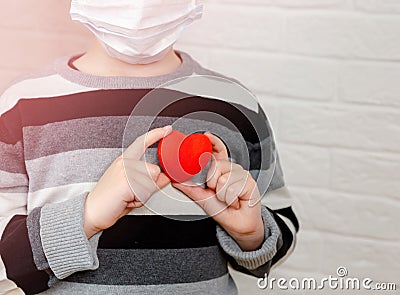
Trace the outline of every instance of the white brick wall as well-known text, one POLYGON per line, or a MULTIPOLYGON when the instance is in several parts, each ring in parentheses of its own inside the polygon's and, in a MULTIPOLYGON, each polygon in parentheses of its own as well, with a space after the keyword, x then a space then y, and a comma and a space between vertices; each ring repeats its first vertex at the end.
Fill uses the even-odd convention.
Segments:
MULTIPOLYGON (((187 31, 177 47, 190 53, 205 65, 240 80, 256 93, 269 114, 273 123, 288 184, 295 198, 295 207, 302 225, 297 247, 291 258, 270 275, 276 277, 320 277, 335 273, 337 266, 346 265, 352 277, 369 277, 377 281, 391 281, 399 283, 400 239, 400 99, 400 1, 394 0, 207 0, 204 19, 187 31)), ((79 26, 69 21, 68 12, 69 0, 44 0, 40 1, 14 0, 0 9, 0 88, 4 88, 9 81, 20 73, 47 64, 60 55, 83 51, 88 41, 89 34, 79 26)), ((288 291, 257 291, 255 280, 235 273, 242 294, 289 294, 288 291)), ((320 294, 339 294, 340 291, 325 290, 320 294)))

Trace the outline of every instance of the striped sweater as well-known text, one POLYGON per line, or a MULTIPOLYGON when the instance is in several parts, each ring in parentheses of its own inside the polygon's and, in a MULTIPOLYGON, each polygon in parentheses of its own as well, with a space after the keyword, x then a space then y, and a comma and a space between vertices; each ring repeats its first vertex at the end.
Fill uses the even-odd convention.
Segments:
MULTIPOLYGON (((27 75, 9 87, 0 99, 0 294, 237 294, 237 289, 228 271, 228 262, 233 268, 249 275, 263 277, 272 267, 285 259, 294 247, 298 223, 291 208, 290 195, 285 186, 278 156, 275 166, 271 166, 272 156, 262 151, 273 143, 268 128, 261 127, 268 123, 261 107, 220 97, 209 97, 188 92, 182 98, 156 113, 157 104, 182 92, 166 87, 157 88, 158 98, 150 103, 150 107, 136 108, 150 91, 174 79, 195 75, 222 76, 202 67, 185 52, 177 52, 182 60, 181 66, 172 73, 153 77, 99 77, 80 72, 74 68, 71 61, 78 56, 61 58, 41 71, 27 75), (259 250, 244 252, 228 234, 196 204, 170 185, 155 193, 144 207, 133 210, 110 228, 99 233, 88 240, 83 232, 83 207, 85 198, 108 167, 135 138, 153 128, 171 124, 173 128, 187 134, 200 131, 209 131, 219 135, 229 147, 230 159, 240 164, 260 180, 260 188, 268 171, 274 175, 262 200, 262 215, 265 226, 265 239, 259 250), (202 112, 216 113, 221 120, 212 116, 202 117, 190 116, 202 112), (265 133, 260 135, 253 127, 258 124, 265 133)), ((145 152, 146 161, 158 164, 156 144, 145 152)), ((200 180, 206 177, 203 172, 198 175, 200 180)))

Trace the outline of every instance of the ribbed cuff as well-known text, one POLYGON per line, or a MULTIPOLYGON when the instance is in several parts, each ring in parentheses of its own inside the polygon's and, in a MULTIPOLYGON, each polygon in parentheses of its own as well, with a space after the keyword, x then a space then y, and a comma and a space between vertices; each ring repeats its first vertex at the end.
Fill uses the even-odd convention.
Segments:
POLYGON ((30 213, 27 218, 27 225, 29 237, 33 255, 33 259, 36 266, 38 270, 44 270, 49 268, 49 265, 45 256, 40 235, 40 225, 41 209, 42 208, 38 207, 33 209, 30 213))
POLYGON ((97 248, 98 242, 101 232, 95 235, 88 241, 83 229, 84 217, 84 205, 87 194, 86 193, 61 203, 53 204, 47 204, 41 209, 40 224, 40 234, 44 253, 51 269, 58 279, 63 279, 72 274, 78 271, 91 270, 97 269, 99 265, 97 254, 97 248))
POLYGON ((254 270, 271 260, 277 252, 277 246, 279 237, 281 233, 279 228, 273 217, 266 207, 262 206, 262 217, 264 222, 265 234, 265 239, 260 249, 253 251, 243 251, 237 243, 221 226, 217 225, 217 238, 223 250, 230 256, 234 258, 239 265, 244 267, 249 270, 254 270))

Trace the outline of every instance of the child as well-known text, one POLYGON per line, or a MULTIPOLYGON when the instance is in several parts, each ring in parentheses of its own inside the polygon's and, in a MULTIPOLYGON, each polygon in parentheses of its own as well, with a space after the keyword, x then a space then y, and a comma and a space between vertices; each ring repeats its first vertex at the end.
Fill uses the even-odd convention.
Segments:
POLYGON ((183 98, 158 115, 149 129, 146 125, 150 114, 132 114, 135 128, 129 132, 130 142, 121 155, 120 145, 125 139, 124 131, 133 109, 152 89, 177 78, 198 75, 222 76, 200 66, 186 53, 173 50, 173 45, 183 29, 201 16, 202 6, 198 0, 163 1, 117 0, 113 1, 73 0, 71 4, 71 16, 86 25, 98 39, 86 54, 60 59, 45 69, 17 82, 5 91, 0 100, 0 294, 173 294, 237 294, 237 289, 227 270, 228 261, 236 269, 250 275, 262 277, 277 263, 283 260, 293 250, 298 223, 289 203, 278 158, 267 197, 271 207, 265 207, 265 198, 254 206, 249 206, 249 199, 258 199, 262 195, 251 175, 264 168, 260 161, 269 156, 262 153, 262 146, 270 143, 271 133, 260 138, 250 126, 248 116, 261 123, 268 124, 261 109, 255 111, 229 101, 196 96, 183 98), (187 134, 196 129, 204 130, 212 145, 214 158, 207 174, 206 187, 173 183, 161 170, 155 158, 158 141, 172 132, 171 124, 187 134), (184 118, 189 113, 206 110, 222 115, 236 126, 236 130, 214 120, 196 120, 184 118), (168 198, 160 196, 161 191, 173 195, 183 194, 189 201, 182 212, 173 206, 168 206, 168 198), (240 160, 244 155, 234 147, 238 137, 242 137, 248 148, 249 166, 240 160), (143 154, 150 156, 154 161, 143 161, 143 154), (152 203, 159 212, 142 205, 152 203))

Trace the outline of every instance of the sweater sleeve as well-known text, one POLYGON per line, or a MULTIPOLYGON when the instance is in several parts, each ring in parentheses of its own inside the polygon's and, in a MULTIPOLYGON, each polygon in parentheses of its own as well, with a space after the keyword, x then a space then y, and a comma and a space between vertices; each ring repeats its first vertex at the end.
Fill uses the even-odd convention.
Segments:
POLYGON ((22 140, 10 132, 10 119, 6 121, 6 117, 10 118, 11 113, 0 116, 0 224, 0 293, 13 292, 17 294, 24 294, 37 293, 47 289, 47 282, 49 279, 49 274, 45 271, 39 271, 36 267, 34 262, 26 224, 27 216, 27 208, 28 178, 24 164, 22 140))
POLYGON ((25 294, 35 294, 46 290, 59 279, 62 279, 74 272, 83 270, 94 269, 98 267, 98 262, 96 253, 98 240, 100 233, 88 240, 83 231, 83 206, 86 193, 59 204, 47 204, 41 208, 36 208, 28 214, 27 203, 29 180, 26 170, 21 136, 18 136, 17 128, 18 118, 11 112, 0 115, 0 254, 0 293, 25 294))

